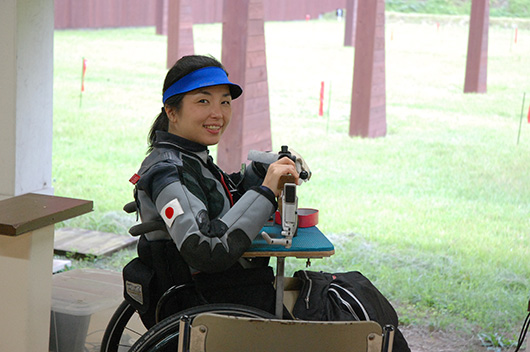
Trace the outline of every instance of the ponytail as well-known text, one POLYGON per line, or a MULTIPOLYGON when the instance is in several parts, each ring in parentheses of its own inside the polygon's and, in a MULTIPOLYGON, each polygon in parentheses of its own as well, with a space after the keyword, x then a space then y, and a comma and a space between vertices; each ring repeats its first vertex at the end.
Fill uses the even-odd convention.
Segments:
POLYGON ((156 138, 156 131, 159 131, 168 132, 169 122, 169 121, 168 117, 164 108, 162 106, 161 112, 156 118, 151 127, 148 137, 148 153, 151 152, 154 147, 155 142, 156 138))

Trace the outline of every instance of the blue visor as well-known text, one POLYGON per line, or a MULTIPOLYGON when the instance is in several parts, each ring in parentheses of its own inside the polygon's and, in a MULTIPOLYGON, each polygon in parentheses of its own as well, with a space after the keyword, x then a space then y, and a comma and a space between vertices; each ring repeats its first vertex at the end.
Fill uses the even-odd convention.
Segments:
POLYGON ((163 95, 163 103, 165 103, 167 99, 175 95, 185 93, 199 88, 220 85, 228 85, 232 99, 235 99, 242 94, 242 88, 239 86, 229 81, 227 75, 223 69, 219 67, 212 66, 199 69, 192 72, 183 77, 168 88, 163 95))

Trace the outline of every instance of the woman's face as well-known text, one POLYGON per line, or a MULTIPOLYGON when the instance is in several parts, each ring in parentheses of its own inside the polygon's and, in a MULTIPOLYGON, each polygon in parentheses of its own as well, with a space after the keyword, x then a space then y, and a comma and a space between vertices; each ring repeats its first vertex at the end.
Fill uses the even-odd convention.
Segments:
POLYGON ((192 141, 208 146, 217 144, 228 125, 232 116, 232 111, 231 104, 232 100, 229 89, 227 85, 219 85, 197 89, 185 94, 179 111, 178 111, 166 105, 166 110, 169 120, 169 132, 192 141))

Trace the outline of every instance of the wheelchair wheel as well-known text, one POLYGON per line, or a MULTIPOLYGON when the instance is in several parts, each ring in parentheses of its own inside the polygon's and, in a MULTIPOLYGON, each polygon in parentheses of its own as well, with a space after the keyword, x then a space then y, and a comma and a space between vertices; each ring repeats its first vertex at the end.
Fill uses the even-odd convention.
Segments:
POLYGON ((176 351, 178 344, 180 319, 184 316, 188 316, 192 324, 194 316, 207 312, 220 314, 247 317, 273 319, 275 316, 267 312, 251 307, 234 304, 208 304, 190 308, 177 313, 161 321, 150 329, 132 346, 129 352, 147 352, 176 351))
POLYGON ((123 301, 119 306, 111 318, 108 324, 103 337, 100 352, 123 352, 128 351, 135 342, 147 331, 142 322, 137 312, 127 301, 123 301))

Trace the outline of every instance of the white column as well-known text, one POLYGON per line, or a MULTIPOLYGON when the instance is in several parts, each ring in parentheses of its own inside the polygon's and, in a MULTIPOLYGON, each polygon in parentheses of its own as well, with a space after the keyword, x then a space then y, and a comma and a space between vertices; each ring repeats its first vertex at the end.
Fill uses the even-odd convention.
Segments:
POLYGON ((0 199, 31 192, 52 194, 51 175, 52 151, 53 89, 53 48, 54 8, 52 0, 1 0, 0 6, 0 104, 2 108, 0 114, 0 199))
MULTIPOLYGON (((51 182, 53 98, 53 52, 54 0, 0 0, 0 194, 0 200, 31 192, 52 194, 51 182)), ((0 351, 41 352, 48 351, 51 292, 51 264, 53 257, 53 225, 13 238, 0 235, 0 278, 2 283, 0 317, 2 324, 0 336, 0 351)))
POLYGON ((0 351, 21 352, 47 352, 49 341, 52 281, 53 242, 54 226, 52 225, 15 237, 0 235, 0 281, 3 287, 0 291, 2 302, 0 306, 0 321, 3 325, 0 329, 0 351))

